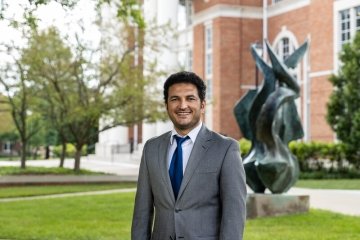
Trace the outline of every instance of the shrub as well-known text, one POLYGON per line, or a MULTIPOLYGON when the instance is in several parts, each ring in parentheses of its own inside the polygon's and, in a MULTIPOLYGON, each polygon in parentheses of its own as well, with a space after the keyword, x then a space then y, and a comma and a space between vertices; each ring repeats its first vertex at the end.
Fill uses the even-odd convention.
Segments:
MULTIPOLYGON (((74 145, 70 143, 69 142, 66 146, 66 155, 64 155, 68 158, 74 158, 75 156, 76 149, 74 145)), ((55 157, 60 157, 62 149, 62 146, 60 145, 58 145, 53 147, 52 151, 55 157)), ((86 144, 82 149, 82 156, 86 155, 86 144)))
POLYGON ((240 150, 241 154, 242 157, 246 156, 249 152, 251 147, 251 142, 248 140, 244 138, 242 138, 242 140, 241 138, 239 142, 240 146, 240 150))
MULTIPOLYGON (((294 141, 289 143, 289 148, 292 153, 298 160, 301 174, 299 178, 308 179, 337 178, 360 178, 360 171, 356 167, 347 161, 347 149, 345 145, 341 143, 306 142, 294 141)), ((251 142, 243 138, 239 141, 240 145, 241 153, 243 157, 248 153, 251 147, 251 142)))

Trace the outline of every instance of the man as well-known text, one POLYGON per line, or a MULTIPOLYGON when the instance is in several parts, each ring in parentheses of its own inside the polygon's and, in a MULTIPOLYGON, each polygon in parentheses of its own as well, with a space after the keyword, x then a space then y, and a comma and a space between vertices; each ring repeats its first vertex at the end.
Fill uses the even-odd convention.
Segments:
POLYGON ((245 174, 240 156, 238 143, 234 139, 226 138, 209 130, 203 125, 201 118, 204 113, 206 104, 205 99, 206 87, 202 79, 192 72, 180 72, 172 75, 167 79, 164 85, 164 99, 168 115, 174 126, 172 131, 147 141, 144 147, 139 174, 132 226, 132 240, 173 240, 177 239, 192 240, 200 239, 205 240, 238 240, 242 239, 246 213, 246 193, 245 174))

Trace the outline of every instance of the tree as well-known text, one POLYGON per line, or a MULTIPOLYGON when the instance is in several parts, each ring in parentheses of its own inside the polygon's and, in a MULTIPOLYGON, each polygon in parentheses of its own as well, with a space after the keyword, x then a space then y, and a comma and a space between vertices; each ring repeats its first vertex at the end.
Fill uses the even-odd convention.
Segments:
MULTIPOLYGON (((112 51, 106 52, 103 48, 100 61, 96 53, 100 51, 87 45, 80 38, 74 47, 70 42, 66 43, 55 28, 51 28, 43 32, 33 34, 29 42, 29 46, 23 51, 21 62, 26 66, 29 78, 35 82, 36 95, 39 100, 38 105, 35 109, 52 122, 59 135, 74 143, 76 149, 74 170, 78 171, 80 167, 80 159, 83 146, 89 142, 94 136, 94 128, 98 123, 101 117, 108 117, 108 124, 98 131, 101 131, 114 126, 132 124, 147 120, 151 121, 159 118, 161 114, 158 100, 152 86, 153 82, 151 77, 144 77, 142 65, 133 65, 135 48, 131 46, 119 53, 112 51)), ((154 77, 159 73, 154 72, 154 77)))
POLYGON ((32 83, 28 79, 26 70, 19 60, 14 55, 13 64, 6 64, 5 69, 1 69, 0 82, 5 88, 7 95, 7 103, 9 104, 10 108, 11 115, 17 129, 21 143, 21 168, 26 168, 26 158, 28 143, 31 137, 35 134, 41 129, 41 125, 39 125, 39 121, 38 115, 32 113, 30 106, 33 100, 32 95, 32 88, 31 90, 32 83))
POLYGON ((331 76, 330 80, 334 87, 327 106, 327 120, 330 125, 336 134, 338 139, 342 141, 345 145, 347 154, 347 159, 353 163, 358 169, 360 166, 360 90, 360 34, 358 33, 352 43, 344 45, 340 55, 341 65, 340 69, 337 75, 331 76))
MULTIPOLYGON (((32 82, 31 88, 36 99, 31 107, 44 118, 48 120, 57 131, 60 140, 64 146, 70 141, 74 143, 76 149, 74 170, 78 171, 80 167, 80 158, 82 147, 94 138, 94 129, 98 124, 100 118, 108 118, 107 124, 98 131, 119 125, 129 125, 146 121, 153 121, 164 116, 161 107, 161 101, 158 97, 157 88, 153 86, 154 82, 162 73, 156 70, 156 64, 149 64, 147 71, 142 63, 134 65, 135 59, 142 59, 142 51, 144 44, 143 32, 145 25, 136 0, 122 1, 99 0, 98 8, 106 4, 112 4, 116 6, 118 19, 120 19, 122 28, 118 40, 122 42, 115 47, 122 51, 114 51, 114 48, 105 48, 103 44, 98 47, 88 45, 86 40, 80 38, 80 34, 76 36, 77 43, 67 41, 54 27, 39 33, 35 24, 28 24, 30 36, 27 46, 20 51, 21 58, 18 65, 23 68, 25 80, 32 82), (146 71, 146 76, 142 73, 146 71)), ((39 4, 45 4, 50 1, 35 1, 39 4)), ((24 105, 28 106, 29 102, 25 100, 24 105)), ((30 5, 35 2, 29 0, 30 5)), ((20 77, 22 71, 18 70, 20 77)))
POLYGON ((18 142, 19 137, 16 131, 16 128, 14 123, 10 112, 11 110, 9 107, 7 98, 4 96, 0 94, 0 123, 1 121, 0 130, 0 141, 3 142, 10 142, 10 158, 12 157, 13 153, 13 146, 15 146, 16 142, 17 140, 18 142))

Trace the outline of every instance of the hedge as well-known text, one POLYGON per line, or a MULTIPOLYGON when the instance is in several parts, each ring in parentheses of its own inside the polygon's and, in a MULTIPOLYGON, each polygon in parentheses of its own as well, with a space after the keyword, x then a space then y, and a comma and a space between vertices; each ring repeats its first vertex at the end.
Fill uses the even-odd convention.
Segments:
MULTIPOLYGON (((356 164, 351 164, 346 159, 346 148, 344 144, 340 143, 309 142, 292 141, 289 146, 290 151, 297 157, 299 163, 301 174, 301 178, 360 178, 360 169, 358 169, 356 164)), ((242 156, 245 157, 251 147, 251 142, 243 138, 239 142, 242 156)))

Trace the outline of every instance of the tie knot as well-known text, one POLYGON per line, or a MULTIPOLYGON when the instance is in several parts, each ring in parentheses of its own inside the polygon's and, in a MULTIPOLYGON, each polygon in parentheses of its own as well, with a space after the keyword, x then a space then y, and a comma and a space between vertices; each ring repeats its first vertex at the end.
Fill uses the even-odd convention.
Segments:
POLYGON ((181 146, 183 142, 185 142, 188 138, 189 140, 189 136, 183 137, 181 137, 176 135, 174 136, 176 140, 178 146, 181 146))

